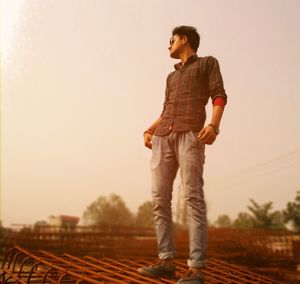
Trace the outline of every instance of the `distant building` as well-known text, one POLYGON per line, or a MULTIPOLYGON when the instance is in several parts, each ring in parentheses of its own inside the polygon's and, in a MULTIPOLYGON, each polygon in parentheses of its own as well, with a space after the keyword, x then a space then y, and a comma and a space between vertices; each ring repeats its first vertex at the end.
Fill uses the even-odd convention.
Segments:
POLYGON ((52 215, 50 216, 49 217, 49 225, 52 226, 68 228, 75 228, 77 225, 79 221, 79 218, 74 216, 62 215, 60 215, 56 216, 52 215))

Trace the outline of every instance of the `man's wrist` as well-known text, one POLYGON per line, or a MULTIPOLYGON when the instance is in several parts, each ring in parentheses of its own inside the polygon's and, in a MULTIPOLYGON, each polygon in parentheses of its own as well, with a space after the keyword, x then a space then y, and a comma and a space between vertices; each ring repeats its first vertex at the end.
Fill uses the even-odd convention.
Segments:
POLYGON ((211 123, 207 125, 211 127, 214 129, 214 130, 217 136, 220 132, 219 127, 216 125, 212 123, 211 123))
POLYGON ((147 131, 144 131, 143 135, 145 135, 147 133, 151 135, 154 135, 154 132, 150 130, 145 130, 147 131))

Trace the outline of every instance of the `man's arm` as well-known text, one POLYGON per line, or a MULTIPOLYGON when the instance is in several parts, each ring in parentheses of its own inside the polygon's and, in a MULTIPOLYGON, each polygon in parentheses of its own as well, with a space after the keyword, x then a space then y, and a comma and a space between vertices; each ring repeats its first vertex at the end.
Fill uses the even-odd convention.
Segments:
POLYGON ((152 149, 152 139, 153 135, 161 120, 161 115, 144 133, 144 144, 147 148, 152 149))
POLYGON ((219 131, 219 127, 225 106, 227 102, 227 96, 224 89, 222 76, 220 70, 219 64, 216 58, 210 56, 208 59, 208 72, 209 90, 213 103, 213 112, 211 122, 205 127, 201 130, 198 137, 204 143, 210 145, 214 142, 219 131))
POLYGON ((198 136, 201 142, 210 145, 214 142, 218 133, 217 132, 217 131, 219 128, 224 109, 224 106, 218 105, 213 105, 213 110, 211 122, 205 127, 201 130, 198 136))

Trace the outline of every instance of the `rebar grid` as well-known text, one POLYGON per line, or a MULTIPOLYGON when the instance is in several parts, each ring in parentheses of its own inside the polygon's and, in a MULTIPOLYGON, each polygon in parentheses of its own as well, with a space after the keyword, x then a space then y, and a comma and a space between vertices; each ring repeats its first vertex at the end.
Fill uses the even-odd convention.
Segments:
MULTIPOLYGON (((177 269, 176 279, 172 280, 164 278, 152 279, 141 275, 137 273, 137 268, 150 265, 154 262, 144 258, 132 259, 119 259, 103 258, 97 259, 91 256, 79 257, 68 254, 57 255, 44 250, 34 251, 29 251, 17 245, 8 251, 4 258, 0 274, 0 283, 45 283, 49 284, 56 283, 70 284, 85 283, 134 283, 138 284, 145 283, 175 283, 187 269, 184 259, 175 261, 177 269)), ((210 258, 204 271, 205 279, 205 283, 210 284, 271 284, 279 284, 279 282, 273 280, 235 265, 231 265, 223 261, 212 258, 210 258)))
MULTIPOLYGON (((16 244, 28 249, 33 250, 42 249, 60 254, 65 252, 69 252, 78 256, 89 255, 99 258, 104 257, 117 258, 126 257, 129 255, 136 257, 155 257, 156 245, 154 230, 146 228, 130 228, 126 227, 122 228, 108 227, 77 227, 71 230, 57 227, 43 227, 41 228, 22 229, 19 232, 10 230, 4 230, 3 237, 3 250, 4 252, 9 248, 16 244)), ((225 228, 209 228, 209 239, 207 255, 213 257, 224 260, 245 265, 249 267, 270 264, 274 267, 282 267, 294 265, 296 257, 296 237, 287 231, 244 230, 240 230, 225 228)), ((175 235, 176 251, 178 257, 185 257, 188 252, 188 232, 185 230, 176 230, 175 235)))

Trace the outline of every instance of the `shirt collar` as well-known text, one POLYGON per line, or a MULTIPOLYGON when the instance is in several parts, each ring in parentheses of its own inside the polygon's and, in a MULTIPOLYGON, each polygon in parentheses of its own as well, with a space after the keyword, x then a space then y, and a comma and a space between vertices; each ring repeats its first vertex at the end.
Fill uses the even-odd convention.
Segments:
MULTIPOLYGON (((185 65, 193 62, 198 58, 197 54, 194 54, 190 56, 186 62, 185 65)), ((174 65, 175 70, 178 70, 182 68, 182 63, 180 62, 174 65)))

